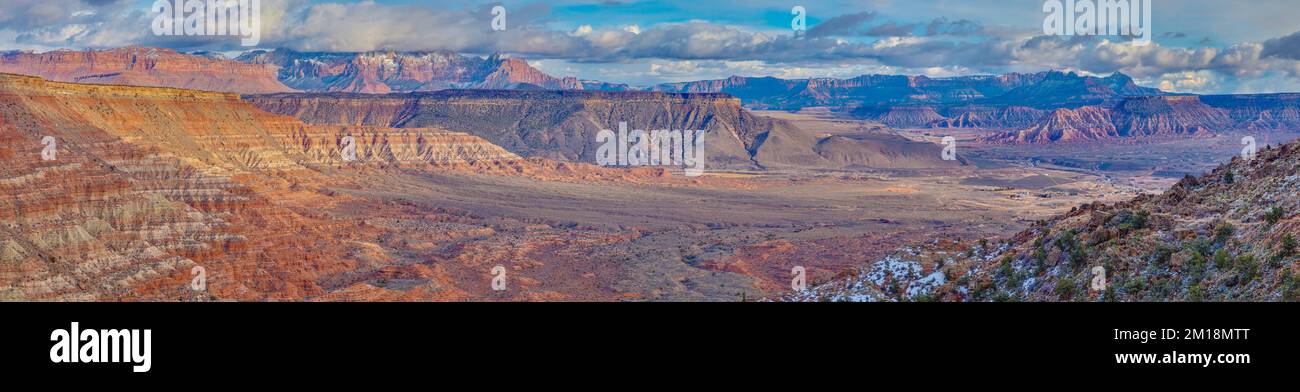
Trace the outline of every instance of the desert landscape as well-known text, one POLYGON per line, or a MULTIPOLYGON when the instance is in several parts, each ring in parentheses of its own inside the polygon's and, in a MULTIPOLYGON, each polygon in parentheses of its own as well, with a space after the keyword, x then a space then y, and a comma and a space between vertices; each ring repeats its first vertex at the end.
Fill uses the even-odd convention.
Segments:
MULTIPOLYGON (((29 77, 5 76, 8 127, 12 144, 32 146, 5 156, 39 155, 38 135, 61 129, 65 163, 7 168, 11 237, 6 243, 6 297, 13 300, 612 300, 727 301, 773 298, 788 292, 791 268, 804 267, 813 283, 828 281, 845 271, 888 255, 900 246, 940 238, 962 241, 1005 236, 1084 203, 1122 201, 1152 190, 1112 180, 1123 175, 1047 164, 1021 165, 994 146, 963 151, 960 161, 942 161, 939 147, 917 130, 901 130, 827 110, 747 112, 734 102, 703 102, 704 110, 726 110, 692 126, 743 135, 746 123, 780 124, 788 144, 765 144, 755 152, 739 143, 735 159, 719 159, 725 168, 694 179, 666 168, 618 169, 581 164, 583 144, 568 155, 527 139, 514 146, 507 137, 475 129, 483 123, 465 115, 387 118, 375 113, 406 113, 365 96, 302 96, 282 95, 244 97, 187 90, 62 84, 29 77), (360 137, 357 162, 341 161, 338 142, 345 134, 360 137), (491 290, 492 267, 504 266, 516 285, 512 291, 491 290), (204 268, 211 286, 205 296, 187 290, 195 266, 204 268), (524 158, 469 134, 443 131, 444 127, 472 132, 537 157, 524 158), (366 108, 360 114, 323 104, 366 108), (807 155, 822 161, 811 165, 798 161, 807 155), (298 116, 314 125, 261 110, 298 116)), ((473 111, 477 93, 469 93, 454 110, 473 111)), ((711 96, 684 96, 669 105, 692 105, 711 96)), ((512 106, 543 105, 547 100, 532 98, 512 106)), ((582 133, 563 119, 559 130, 582 133)))
MULTIPOLYGON (((596 34, 591 26, 467 47, 356 43, 342 36, 295 42, 296 30, 268 35, 268 44, 207 50, 201 42, 136 39, 117 45, 30 46, 38 35, 20 35, 0 61, 0 301, 1292 301, 1298 298, 1296 137, 1300 137, 1300 93, 1225 88, 1190 91, 1149 68, 1176 54, 1134 55, 1137 63, 1100 66, 1122 42, 1030 35, 939 19, 869 44, 856 42, 869 34, 827 31, 870 21, 874 14, 846 14, 824 27, 787 36, 745 35, 765 49, 795 39, 832 48, 798 65, 771 58, 740 60, 755 76, 712 77, 717 54, 675 54, 690 71, 642 80, 643 75, 669 70, 662 54, 621 56, 657 48, 713 49, 670 43, 604 47, 620 40, 647 40, 672 34, 629 25, 596 34), (890 48, 982 34, 1002 46, 958 50, 960 54, 1034 51, 1049 45, 1101 53, 1039 64, 1021 57, 996 67, 977 62, 947 68, 930 53, 914 53, 925 67, 899 64, 864 69, 857 62, 894 58, 890 48), (589 64, 647 67, 608 81, 589 64), (530 38, 567 40, 547 51, 513 50, 530 38), (746 61, 783 66, 776 74, 746 61)), ((1250 53, 1285 72, 1286 39, 1276 38, 1250 53)), ((1242 58, 1238 46, 1196 51, 1214 71, 1242 58)), ((744 34, 698 21, 654 29, 702 29, 692 39, 744 34)))

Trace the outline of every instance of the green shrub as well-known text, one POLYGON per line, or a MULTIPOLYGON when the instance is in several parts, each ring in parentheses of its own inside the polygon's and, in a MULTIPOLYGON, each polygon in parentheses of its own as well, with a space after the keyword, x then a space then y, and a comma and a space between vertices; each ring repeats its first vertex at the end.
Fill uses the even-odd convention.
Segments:
POLYGON ((1126 293, 1133 295, 1142 291, 1145 289, 1145 281, 1141 278, 1137 276, 1133 276, 1125 282, 1124 287, 1126 293))
POLYGON ((1040 247, 1036 249, 1034 254, 1035 264, 1036 271, 1041 272, 1046 271, 1046 263, 1048 256, 1047 252, 1042 248, 1040 247))
POLYGON ((1274 206, 1269 210, 1265 213, 1264 217, 1265 221, 1271 225, 1276 224, 1282 218, 1285 213, 1281 206, 1274 206))
POLYGON ((1168 265, 1171 257, 1175 252, 1174 249, 1162 244, 1158 246, 1151 256, 1151 260, 1155 265, 1162 266, 1168 265))
POLYGON ((1064 232, 1056 241, 1056 245, 1062 252, 1066 252, 1070 250, 1075 244, 1075 239, 1076 231, 1071 229, 1064 232))
POLYGON ((1285 258, 1294 255, 1297 244, 1295 237, 1291 234, 1287 234, 1282 239, 1279 247, 1278 254, 1281 257, 1285 258))
POLYGON ((1235 180, 1234 173, 1231 171, 1227 171, 1223 177, 1223 179, 1224 183, 1229 184, 1233 184, 1235 180))
POLYGON ((1236 263, 1239 274, 1243 285, 1249 283, 1254 280, 1257 274, 1259 265, 1252 255, 1244 255, 1239 257, 1236 263))
POLYGON ((1057 283, 1055 290, 1056 294, 1060 300, 1068 300, 1074 296, 1076 289, 1076 282, 1069 278, 1062 278, 1057 283))
POLYGON ((1149 219, 1149 212, 1143 210, 1136 213, 1126 209, 1121 211, 1114 216, 1111 221, 1115 223, 1117 228, 1122 231, 1139 230, 1145 228, 1149 219))
POLYGON ((1076 269, 1083 266, 1087 261, 1087 250, 1080 246, 1074 246, 1070 252, 1069 256, 1070 256, 1071 265, 1076 269))
POLYGON ((1200 285, 1191 285, 1188 289, 1185 295, 1185 300, 1189 302, 1200 302, 1204 300, 1203 293, 1202 289, 1200 285))
POLYGON ((1216 227, 1215 232, 1215 237, 1214 242, 1219 243, 1226 243, 1227 240, 1230 239, 1235 232, 1235 228, 1232 224, 1225 221, 1221 223, 1216 227))
POLYGON ((1015 302, 1015 299, 1008 293, 1004 291, 999 291, 994 295, 992 300, 995 302, 1015 302))
POLYGON ((1198 281, 1200 279, 1199 275, 1203 273, 1206 267, 1207 263, 1206 257, 1199 253, 1192 253, 1191 258, 1188 263, 1188 272, 1192 273, 1198 281))
POLYGON ((1217 270, 1222 271, 1226 271, 1232 268, 1234 259, 1230 252, 1225 249, 1219 249, 1214 256, 1214 264, 1217 270))
POLYGON ((1213 248, 1213 244, 1210 240, 1204 239, 1198 239, 1187 244, 1185 249, 1186 249, 1192 253, 1203 256, 1210 256, 1213 248))
POLYGON ((1300 283, 1299 285, 1289 269, 1284 272, 1282 280, 1282 291, 1284 300, 1295 301, 1300 298, 1300 283))

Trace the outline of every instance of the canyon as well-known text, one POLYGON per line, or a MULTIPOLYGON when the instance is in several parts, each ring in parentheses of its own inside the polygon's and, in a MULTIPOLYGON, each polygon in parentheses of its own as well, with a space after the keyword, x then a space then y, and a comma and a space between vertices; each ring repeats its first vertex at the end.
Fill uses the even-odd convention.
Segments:
MULTIPOLYGON (((238 59, 135 47, 101 51, 7 52, 3 70, 49 77, 0 75, 0 300, 525 301, 744 300, 788 295, 791 267, 805 267, 816 290, 788 299, 953 300, 1081 300, 1083 276, 1069 260, 1079 249, 1093 261, 1197 245, 1187 233, 1207 231, 1201 211, 1217 211, 1242 233, 1278 242, 1291 230, 1285 214, 1277 234, 1259 224, 1256 208, 1185 205, 1179 209, 1150 203, 1148 178, 1201 169, 1178 164, 1183 157, 1212 165, 1243 131, 1265 144, 1300 128, 1300 94, 1187 95, 1139 87, 1125 75, 1097 77, 1061 72, 944 78, 869 75, 851 79, 738 78, 637 88, 603 82, 546 76, 520 59, 436 52, 302 53, 281 50, 247 53, 238 59), (596 166, 600 130, 617 130, 620 122, 634 129, 701 130, 707 162, 699 178, 670 167, 604 168, 596 166), (1160 237, 1160 243, 1115 243, 1107 223, 1140 210, 1156 221, 1142 233, 1160 237), (955 160, 944 160, 939 139, 954 134, 963 144, 955 160), (510 276, 507 291, 488 284, 498 266, 510 276), (1148 159, 1160 148, 1178 150, 1168 162, 1148 159), (56 142, 57 159, 41 159, 47 138, 56 142), (1008 238, 995 244, 971 246, 971 238, 1008 238), (204 291, 191 288, 198 273, 208 280, 204 291), (1120 150, 1131 152, 1134 165, 1115 160, 1120 150), (1079 225, 1079 210, 1101 225, 1079 225), (1186 150, 1188 144, 1214 145, 1214 151, 1186 150), (1076 249, 1062 230, 1088 242, 1076 249), (950 265, 968 266, 972 274, 961 277, 950 265), (1004 274, 1003 257, 1010 256, 1013 272, 1004 274), (958 253, 957 262, 928 259, 958 253), (1026 237, 1059 246, 1032 246, 1026 237), (1094 163, 1079 152, 1098 154, 1094 163)), ((1250 164, 1238 162, 1173 188, 1206 204, 1216 192, 1289 209, 1287 172, 1295 147, 1268 150, 1250 164), (1264 184, 1255 193, 1222 177, 1264 184)), ((1182 267, 1197 257, 1184 249, 1172 268, 1135 259, 1106 265, 1128 285, 1134 271, 1156 271, 1159 278, 1114 294, 1130 301, 1188 296, 1192 286, 1182 267)), ((1235 270, 1217 271, 1198 297, 1260 299, 1289 293, 1286 271, 1275 265, 1261 271, 1267 283, 1228 284, 1235 270)), ((1213 245, 1234 257, 1275 257, 1270 251, 1222 241, 1213 245)))
MULTIPOLYGON (((258 109, 269 102, 306 109, 309 94, 250 96, 180 89, 59 83, 26 76, 0 75, 0 299, 14 301, 627 301, 656 300, 727 301, 769 297, 785 291, 792 262, 807 268, 810 278, 818 282, 905 243, 930 236, 966 236, 977 231, 1009 232, 1026 217, 1060 209, 1060 202, 1014 199, 949 179, 970 169, 957 162, 918 170, 868 169, 867 165, 889 166, 894 145, 916 145, 918 156, 939 157, 934 145, 865 130, 824 136, 809 150, 825 158, 862 164, 854 174, 815 175, 761 171, 713 172, 692 179, 660 168, 606 168, 513 153, 478 136, 427 124, 391 127, 375 112, 337 110, 348 117, 315 124, 258 109), (500 265, 509 274, 507 291, 493 290, 491 271, 500 265), (58 155, 51 161, 40 157, 47 136, 57 140, 58 155), (348 137, 357 144, 356 160, 342 158, 348 137), (193 288, 199 275, 207 279, 201 291, 193 288), (957 191, 968 201, 948 200, 957 191)), ((769 121, 800 131, 801 119, 779 120, 744 112, 732 97, 705 96, 668 105, 696 105, 678 120, 733 137, 732 126, 769 121)), ((555 94, 592 99, 592 93, 523 91, 507 93, 474 90, 456 110, 515 121, 504 105, 475 107, 486 102, 529 101, 547 114, 555 103, 528 94, 555 94)), ((401 111, 411 102, 401 93, 331 102, 401 111)), ((624 100, 577 102, 585 115, 632 110, 624 100)), ((646 100, 641 110, 685 98, 656 93, 632 93, 646 100)), ((1027 175, 1020 168, 997 172, 1012 178, 1027 175)))

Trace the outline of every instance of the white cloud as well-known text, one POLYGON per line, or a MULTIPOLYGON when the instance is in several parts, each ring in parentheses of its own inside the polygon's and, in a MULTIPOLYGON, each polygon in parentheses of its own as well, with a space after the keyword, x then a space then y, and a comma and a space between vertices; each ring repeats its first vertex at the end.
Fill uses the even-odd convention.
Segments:
MULTIPOLYGON (((872 39, 865 32, 886 22, 874 13, 849 14, 818 30, 823 37, 796 38, 782 30, 756 31, 742 27, 702 21, 599 27, 590 23, 559 31, 549 25, 550 6, 542 3, 511 7, 507 31, 491 31, 491 12, 484 5, 432 6, 425 4, 388 4, 371 1, 318 3, 305 0, 263 1, 263 46, 309 51, 446 50, 477 54, 497 52, 513 53, 536 60, 562 60, 566 63, 600 63, 639 80, 656 75, 667 78, 728 74, 791 77, 835 76, 862 70, 948 76, 965 73, 993 73, 1067 68, 1099 74, 1121 71, 1156 85, 1167 83, 1176 88, 1229 89, 1247 79, 1282 75, 1300 79, 1299 34, 1259 43, 1240 43, 1224 47, 1168 47, 1155 43, 1142 47, 1094 37, 1035 37, 1033 30, 939 18, 923 26, 927 36, 902 35, 872 39), (1175 77, 1189 73, 1202 76, 1198 79, 1175 77), (1206 72, 1218 79, 1204 77, 1206 72)), ((137 44, 189 49, 233 50, 239 41, 222 37, 156 37, 147 32, 151 16, 134 0, 7 0, 0 15, 0 38, 11 48, 105 47, 137 44)))

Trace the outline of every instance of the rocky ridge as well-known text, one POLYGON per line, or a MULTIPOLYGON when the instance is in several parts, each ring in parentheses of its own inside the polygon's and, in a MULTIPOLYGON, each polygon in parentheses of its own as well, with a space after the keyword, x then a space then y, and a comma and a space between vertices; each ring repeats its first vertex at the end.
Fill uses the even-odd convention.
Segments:
POLYGON ((167 87, 223 92, 262 93, 286 92, 294 90, 277 81, 275 67, 179 53, 168 49, 133 46, 115 49, 78 51, 62 50, 40 53, 17 51, 0 53, 0 72, 36 76, 53 81, 98 84, 167 87))
POLYGON ((315 126, 258 110, 233 94, 159 88, 50 83, 39 78, 0 74, 0 215, 0 299, 11 300, 302 300, 327 293, 321 277, 357 268, 350 240, 376 235, 380 229, 326 215, 321 209, 357 201, 350 197, 320 190, 323 184, 357 181, 356 174, 371 170, 508 170, 527 165, 520 158, 473 136, 432 129, 398 129, 364 126, 315 126), (340 140, 352 135, 359 146, 356 161, 341 161, 340 140), (209 284, 205 291, 189 290, 195 267, 204 267, 209 284), (52 159, 43 159, 46 138, 55 141, 52 159))
POLYGON ((479 136, 520 155, 574 162, 596 163, 596 134, 602 130, 617 130, 620 122, 626 122, 629 130, 704 130, 707 168, 746 169, 791 166, 836 167, 858 165, 880 167, 944 167, 959 164, 940 160, 937 145, 899 140, 895 143, 875 145, 881 154, 843 151, 851 144, 810 135, 786 121, 754 115, 742 107, 740 100, 725 94, 700 93, 686 94, 638 92, 445 90, 440 92, 376 95, 342 94, 278 94, 245 96, 246 100, 266 111, 292 116, 312 124, 345 124, 402 127, 434 127, 464 132, 479 136), (884 158, 892 154, 898 158, 897 163, 884 158))
POLYGON ((1001 240, 959 241, 934 241, 907 247, 883 259, 783 299, 801 301, 1300 301, 1300 251, 1297 247, 1300 225, 1296 212, 1300 210, 1300 141, 1263 148, 1253 160, 1239 157, 1201 177, 1188 177, 1161 195, 1144 195, 1128 202, 1109 205, 1098 203, 1082 205, 1061 216, 1039 223, 1010 238, 1001 240))

